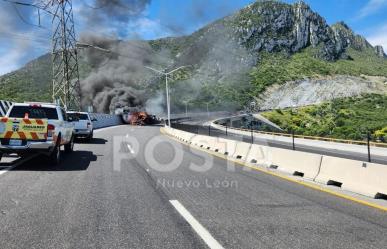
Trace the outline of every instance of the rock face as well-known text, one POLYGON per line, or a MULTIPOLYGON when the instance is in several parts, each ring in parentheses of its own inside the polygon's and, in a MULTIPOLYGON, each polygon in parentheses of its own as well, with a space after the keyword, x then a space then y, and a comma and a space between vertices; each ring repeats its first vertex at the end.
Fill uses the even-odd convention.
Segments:
POLYGON ((384 58, 382 57, 386 57, 386 53, 385 55, 384 50, 382 46, 378 45, 376 46, 375 47, 375 52, 378 56, 384 58))
POLYGON ((282 85, 274 85, 267 89, 260 97, 258 102, 263 110, 272 109, 291 107, 303 106, 312 104, 316 104, 332 100, 338 98, 358 96, 365 93, 375 93, 380 94, 387 93, 387 84, 383 83, 387 80, 385 77, 366 77, 368 76, 359 77, 338 75, 336 76, 328 77, 317 79, 307 79, 296 81, 288 82, 282 85))
POLYGON ((263 51, 272 52, 285 51, 289 53, 294 53, 306 47, 311 46, 319 48, 319 52, 318 57, 330 61, 345 57, 346 58, 345 52, 348 47, 361 50, 372 47, 364 37, 355 34, 345 23, 341 22, 334 25, 332 27, 327 24, 324 18, 317 13, 312 11, 310 7, 302 1, 296 3, 292 5, 287 4, 276 1, 259 1, 243 9, 237 13, 232 17, 235 31, 240 43, 252 51, 257 52, 263 51))
POLYGON ((320 53, 320 57, 330 61, 339 58, 342 51, 341 47, 337 46, 335 39, 335 34, 323 18, 311 10, 310 7, 303 2, 299 2, 291 5, 275 1, 264 1, 262 2, 257 2, 240 11, 234 16, 235 22, 236 33, 239 38, 239 43, 244 45, 251 50, 255 52, 265 51, 270 52, 285 51, 289 53, 294 53, 309 46, 317 47, 321 45, 320 53))
POLYGON ((234 14, 217 21, 201 29, 189 36, 174 38, 159 39, 157 42, 168 48, 173 47, 179 51, 174 63, 179 65, 184 64, 197 65, 201 74, 205 73, 211 76, 211 81, 220 81, 219 75, 225 76, 248 69, 258 64, 261 52, 284 52, 290 55, 296 53, 305 48, 310 47, 316 48, 316 57, 329 61, 349 58, 346 52, 349 47, 357 50, 374 49, 363 36, 357 35, 343 22, 330 26, 326 23, 325 19, 311 9, 308 5, 301 1, 291 5, 279 1, 267 0, 261 0, 249 5, 234 14))
MULTIPOLYGON (((228 101, 241 103, 249 101, 251 88, 258 94, 265 88, 251 84, 251 72, 260 66, 260 60, 268 53, 281 53, 281 58, 301 52, 319 59, 334 62, 339 59, 349 59, 359 63, 376 58, 376 54, 381 57, 385 56, 382 47, 372 47, 363 36, 357 35, 343 22, 329 26, 323 18, 302 1, 292 4, 271 0, 259 0, 231 15, 216 21, 189 35, 180 37, 172 37, 149 41, 109 41, 104 37, 93 37, 89 42, 127 56, 119 57, 94 54, 87 60, 87 49, 80 53, 81 78, 94 77, 94 72, 122 70, 110 77, 102 73, 98 73, 98 79, 88 78, 87 82, 101 82, 101 87, 90 87, 84 91, 99 95, 103 91, 111 90, 108 95, 112 100, 124 98, 131 99, 126 93, 133 91, 128 88, 119 91, 116 83, 131 85, 135 81, 140 93, 147 85, 151 90, 148 95, 158 95, 159 78, 152 77, 148 71, 141 72, 143 64, 170 69, 189 64, 189 67, 174 74, 175 80, 181 82, 174 86, 175 90, 189 100, 195 100, 199 103, 209 99, 228 107, 228 101), (359 55, 360 59, 349 57, 359 55)), ((50 89, 50 75, 42 72, 51 72, 50 56, 48 55, 11 74, 0 77, 0 84, 11 82, 15 84, 15 89, 25 89, 25 85, 35 85, 37 81, 42 87, 32 87, 32 89, 50 89)), ((334 85, 316 82, 311 80, 298 85, 298 89, 305 87, 320 89, 314 96, 308 95, 308 89, 292 98, 300 99, 297 103, 309 103, 325 91, 334 93, 336 88, 355 93, 362 92, 363 87, 358 91, 356 80, 340 89, 340 81, 347 82, 339 77, 334 85), (301 94, 306 94, 304 99, 301 94), (326 84, 327 88, 321 88, 326 84)), ((375 75, 375 71, 366 69, 360 73, 375 75)), ((293 87, 284 88, 283 92, 292 92, 294 85, 283 82, 293 87)), ((299 67, 299 78, 303 78, 303 67, 299 67)), ((383 72, 387 70, 383 62, 379 67, 383 72)), ((25 92, 17 96, 24 98, 25 92)), ((284 103, 289 103, 284 95, 284 103)), ((114 100, 109 106, 115 106, 114 100)), ((274 102, 280 98, 273 98, 274 102)), ((336 64, 340 67, 340 62, 336 64)))
POLYGON ((368 48, 372 48, 372 45, 363 37, 359 35, 356 35, 344 22, 340 22, 335 24, 331 27, 335 35, 336 46, 344 52, 346 48, 351 47, 357 50, 363 50, 368 48))

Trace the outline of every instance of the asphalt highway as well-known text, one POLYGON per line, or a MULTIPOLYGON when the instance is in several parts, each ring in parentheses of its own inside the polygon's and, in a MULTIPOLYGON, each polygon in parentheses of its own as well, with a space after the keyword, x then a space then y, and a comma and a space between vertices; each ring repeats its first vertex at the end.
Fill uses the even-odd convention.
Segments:
POLYGON ((91 144, 79 143, 72 154, 65 155, 60 166, 52 166, 39 157, 26 162, 0 175, 0 248, 185 248, 364 248, 387 249, 387 216, 385 212, 321 192, 265 174, 233 165, 222 159, 188 147, 160 134, 160 127, 138 127, 121 126, 101 130, 95 133, 95 139, 91 144))

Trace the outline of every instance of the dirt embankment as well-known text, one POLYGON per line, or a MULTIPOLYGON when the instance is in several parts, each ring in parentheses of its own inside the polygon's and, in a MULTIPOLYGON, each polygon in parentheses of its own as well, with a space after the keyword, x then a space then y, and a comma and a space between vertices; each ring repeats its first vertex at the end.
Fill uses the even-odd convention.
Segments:
POLYGON ((359 77, 339 75, 340 76, 334 76, 311 79, 307 79, 289 82, 281 85, 275 85, 267 89, 264 93, 259 96, 259 106, 263 109, 273 109, 280 108, 301 106, 322 103, 333 99, 347 97, 358 96, 362 94, 370 93, 387 94, 387 77, 367 76, 363 75, 359 77))

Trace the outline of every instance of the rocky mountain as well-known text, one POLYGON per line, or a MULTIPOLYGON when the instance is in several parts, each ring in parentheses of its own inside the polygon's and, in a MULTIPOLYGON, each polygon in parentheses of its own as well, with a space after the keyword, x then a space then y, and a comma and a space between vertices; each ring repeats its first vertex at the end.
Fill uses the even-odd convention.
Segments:
POLYGON ((337 75, 318 78, 297 80, 298 81, 290 81, 280 85, 275 85, 268 87, 264 94, 262 94, 263 98, 257 100, 261 109, 264 110, 276 108, 281 109, 288 107, 307 106, 307 105, 318 104, 331 101, 335 99, 344 98, 366 94, 376 94, 387 93, 387 77, 373 77, 361 75, 361 77, 337 75))
MULTIPOLYGON (((183 65, 190 66, 175 75, 172 80, 172 92, 176 98, 172 98, 174 108, 184 107, 184 101, 195 107, 202 107, 209 103, 215 109, 233 108, 241 109, 254 99, 271 98, 274 89, 282 85, 297 84, 306 80, 312 84, 310 90, 316 89, 313 84, 322 84, 312 79, 323 79, 329 83, 334 77, 335 86, 348 81, 355 82, 348 85, 358 89, 350 92, 357 95, 370 89, 362 86, 367 84, 360 75, 387 77, 387 58, 381 46, 374 47, 363 37, 354 33, 345 23, 341 22, 330 26, 325 19, 311 9, 308 5, 301 1, 291 5, 277 1, 266 1, 260 0, 233 14, 208 25, 188 36, 166 38, 150 41, 112 41, 98 36, 84 37, 83 41, 98 45, 117 53, 106 60, 107 55, 88 51, 81 54, 81 69, 83 94, 85 98, 84 105, 93 104, 98 111, 109 112, 118 105, 136 105, 147 108, 148 104, 160 105, 162 101, 162 82, 158 77, 154 77, 142 66, 151 66, 159 68, 172 68, 183 65)), ((41 73, 43 69, 49 69, 48 56, 44 56, 20 70, 0 77, 0 98, 11 97, 17 100, 23 100, 31 95, 12 91, 13 87, 24 90, 24 85, 42 84, 41 89, 48 91, 50 82, 50 73, 41 73)), ((289 98, 284 87, 281 93, 284 99, 289 98)), ((39 93, 34 97, 37 99, 48 96, 39 93)), ((265 108, 277 106, 266 103, 265 108)), ((293 105, 302 104, 296 102, 288 103, 293 105)), ((29 87, 29 92, 34 91, 33 87, 29 87)), ((320 87, 319 95, 324 94, 320 87)), ((312 96, 308 102, 313 102, 312 96)))

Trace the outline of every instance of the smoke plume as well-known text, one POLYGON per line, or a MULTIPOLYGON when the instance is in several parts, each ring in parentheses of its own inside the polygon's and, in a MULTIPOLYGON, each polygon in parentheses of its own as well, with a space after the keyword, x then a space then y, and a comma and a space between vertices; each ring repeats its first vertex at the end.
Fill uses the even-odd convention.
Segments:
MULTIPOLYGON (((164 91, 160 91, 154 84, 160 83, 158 76, 144 67, 150 65, 161 70, 165 68, 172 69, 183 65, 188 66, 189 78, 177 80, 171 79, 171 93, 172 111, 185 110, 185 105, 190 106, 209 102, 211 106, 221 106, 231 108, 239 108, 229 99, 238 99, 238 95, 249 87, 248 82, 244 77, 249 69, 256 63, 254 55, 252 55, 233 38, 235 31, 219 22, 217 22, 193 34, 192 39, 180 38, 170 38, 159 41, 160 47, 156 49, 151 47, 149 41, 120 41, 116 39, 110 39, 105 36, 99 36, 84 33, 81 37, 82 42, 101 47, 112 52, 108 53, 92 49, 87 49, 82 53, 87 63, 91 68, 91 72, 88 77, 81 81, 83 100, 83 106, 93 105, 95 110, 99 112, 112 112, 118 107, 135 107, 155 113, 160 113, 164 110, 163 99, 164 91), (183 41, 184 45, 180 47, 178 52, 172 51, 175 45, 183 41), (224 92, 227 96, 223 97, 224 92)), ((96 0, 95 5, 99 4, 104 11, 92 18, 100 19, 111 15, 112 21, 121 21, 126 22, 140 14, 150 1, 112 1, 96 0), (127 17, 121 10, 126 9, 121 6, 129 3, 133 4, 127 17)), ((186 15, 193 19, 204 20, 206 16, 205 3, 199 0, 186 15)), ((175 30, 182 30, 176 26, 175 30)), ((181 27, 185 26, 181 22, 181 27)))
POLYGON ((81 85, 83 98, 83 106, 93 105, 97 112, 111 112, 117 107, 122 106, 137 107, 142 108, 146 101, 146 97, 147 93, 144 91, 147 78, 143 68, 152 60, 152 50, 146 42, 136 41, 125 42, 121 41, 111 40, 102 37, 84 34, 81 39, 82 42, 95 45, 111 51, 111 53, 90 49, 84 50, 83 55, 88 65, 92 66, 91 71, 88 77, 81 81, 81 85))

